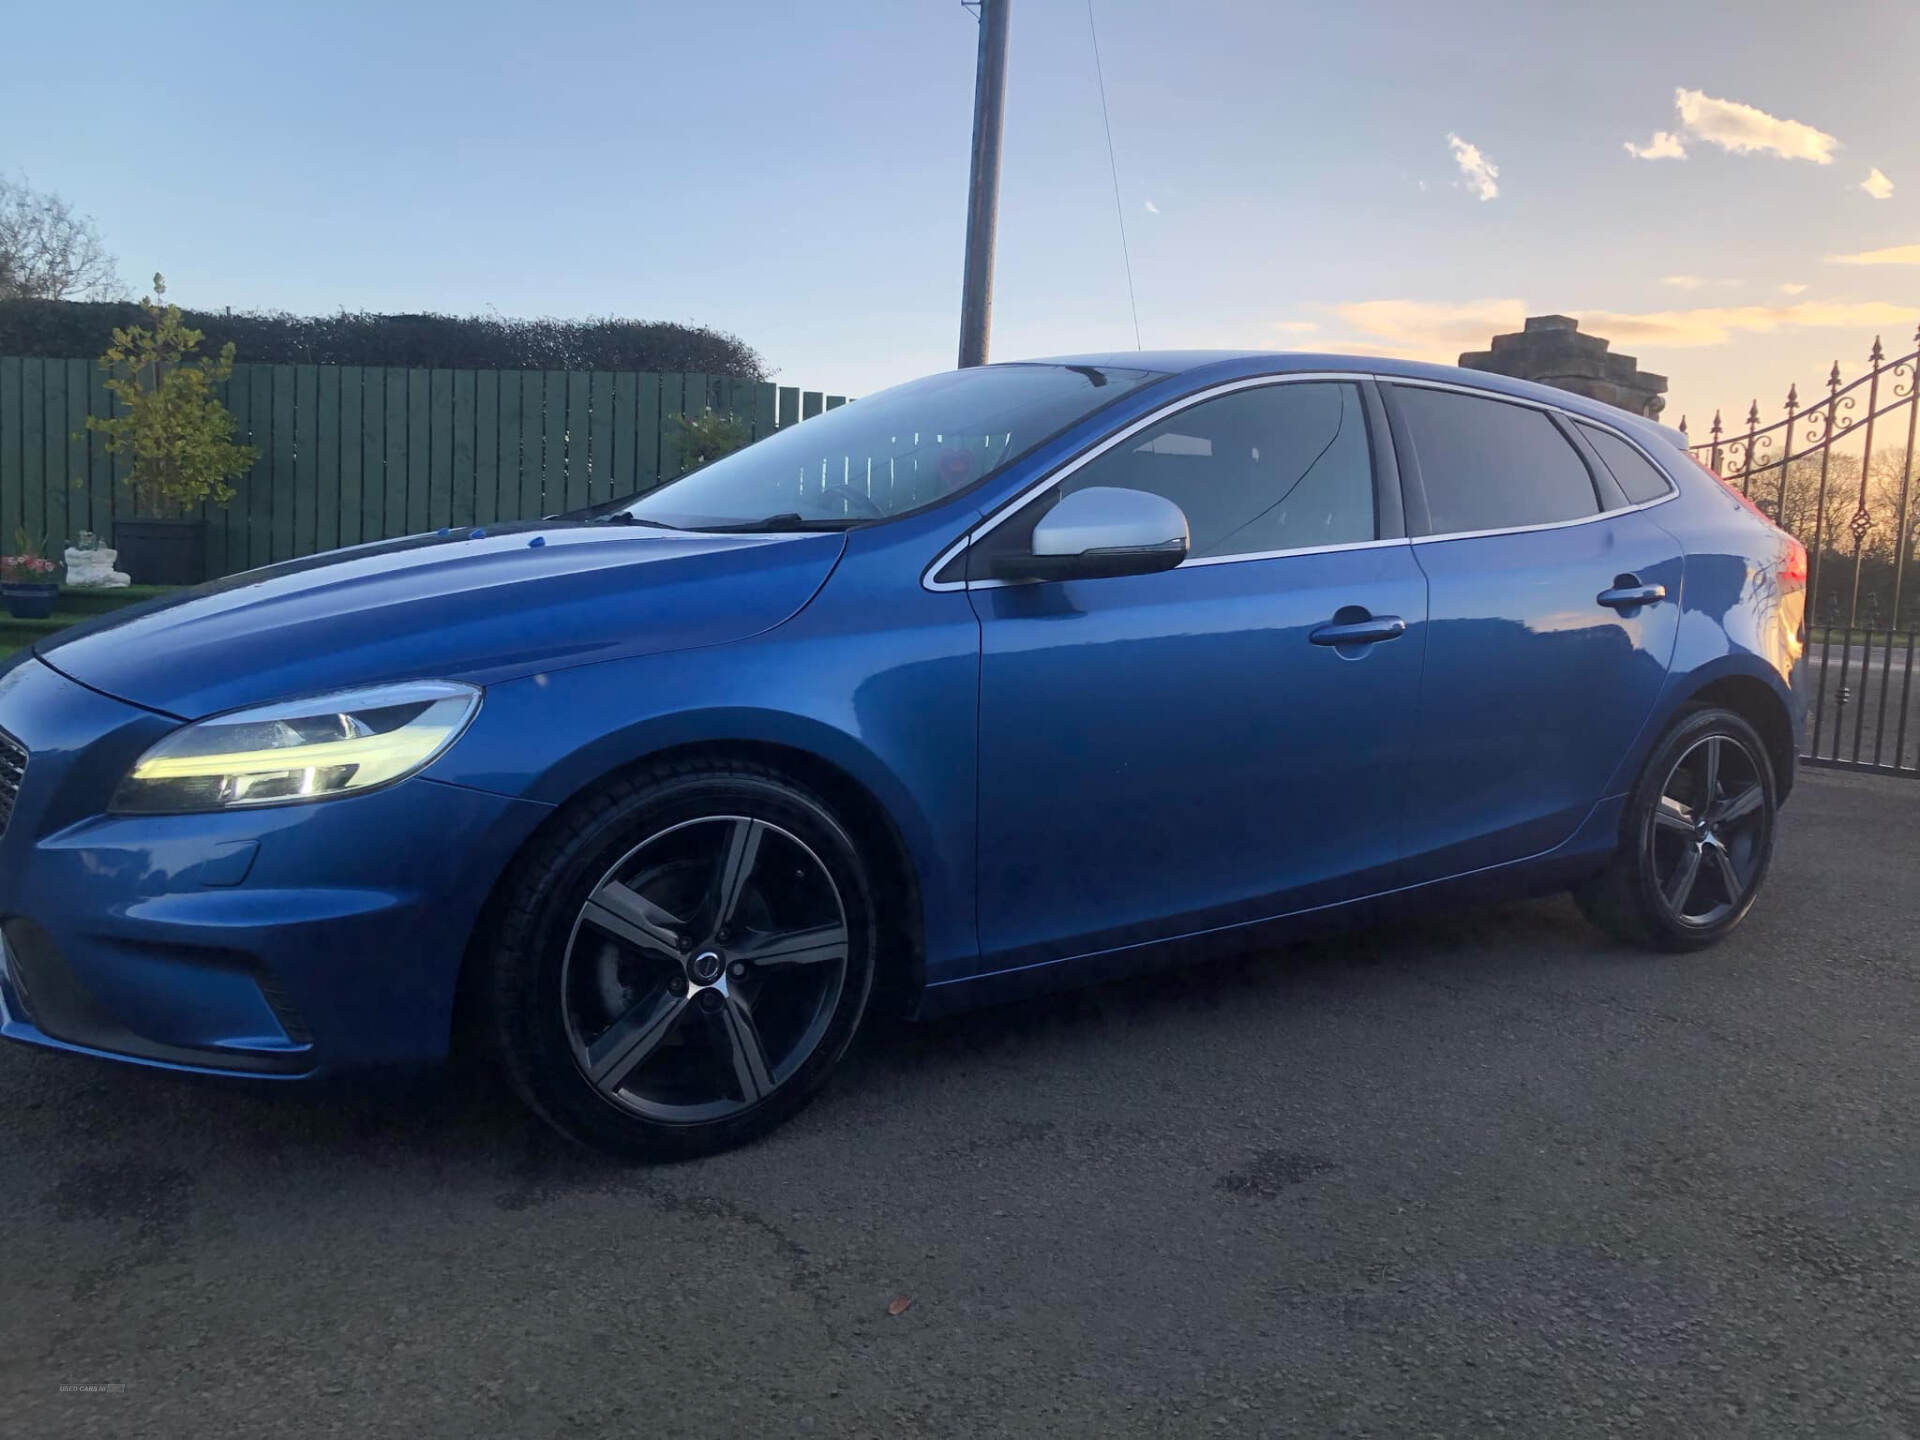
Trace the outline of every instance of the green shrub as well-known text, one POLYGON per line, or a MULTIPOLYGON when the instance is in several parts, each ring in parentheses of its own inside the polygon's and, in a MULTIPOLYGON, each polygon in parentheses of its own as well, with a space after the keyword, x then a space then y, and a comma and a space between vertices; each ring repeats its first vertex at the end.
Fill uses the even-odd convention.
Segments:
POLYGON ((746 446, 753 441, 752 429, 747 421, 732 414, 707 408, 696 415, 676 415, 671 417, 675 430, 675 450, 683 472, 698 468, 746 446))
POLYGON ((107 452, 127 458, 128 479, 136 514, 152 517, 178 515, 208 500, 222 505, 235 493, 225 481, 249 468, 256 456, 255 447, 233 442, 234 419, 214 391, 231 374, 236 346, 228 341, 212 359, 194 358, 204 334, 186 325, 178 306, 162 306, 163 277, 154 275, 155 296, 141 302, 149 325, 114 329, 111 344, 98 363, 108 376, 104 385, 117 399, 114 417, 87 416, 87 428, 105 435, 107 452))
MULTIPOLYGON (((707 374, 752 380, 766 379, 766 365, 759 355, 736 337, 706 328, 611 318, 514 320, 494 316, 346 313, 310 318, 275 312, 185 312, 182 319, 218 348, 232 342, 250 362, 488 369, 585 369, 707 374)), ((142 322, 141 308, 129 302, 95 303, 42 300, 0 300, 0 355, 52 357, 97 356, 107 345, 114 330, 142 322)))

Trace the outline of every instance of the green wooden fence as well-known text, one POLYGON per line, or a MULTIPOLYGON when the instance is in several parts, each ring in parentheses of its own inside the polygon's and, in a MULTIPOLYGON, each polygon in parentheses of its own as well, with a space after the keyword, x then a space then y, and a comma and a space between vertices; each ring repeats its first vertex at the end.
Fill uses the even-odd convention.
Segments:
MULTIPOLYGON (((236 438, 258 447, 258 458, 225 508, 207 507, 209 572, 215 576, 347 545, 447 527, 531 520, 646 490, 679 472, 673 417, 710 408, 740 416, 757 437, 844 403, 844 397, 719 376, 595 371, 505 371, 236 364, 223 398, 237 420, 236 438)), ((86 416, 114 413, 98 367, 91 360, 0 357, 0 549, 10 550, 17 526, 54 552, 85 529, 109 539, 127 504, 123 466, 85 426, 86 416)))

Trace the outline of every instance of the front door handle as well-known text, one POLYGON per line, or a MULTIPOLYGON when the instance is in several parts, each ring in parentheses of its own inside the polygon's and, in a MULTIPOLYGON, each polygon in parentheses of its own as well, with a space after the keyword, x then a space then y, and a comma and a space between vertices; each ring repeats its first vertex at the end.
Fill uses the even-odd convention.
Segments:
POLYGON ((1316 645, 1337 647, 1372 644, 1396 638, 1406 632, 1406 622, 1399 616, 1376 616, 1363 620, 1341 623, 1325 623, 1310 631, 1308 639, 1316 645))
POLYGON ((1623 611, 1664 601, 1667 595, 1666 588, 1660 584, 1642 585, 1636 575, 1616 576, 1614 587, 1600 593, 1596 598, 1599 605, 1619 611, 1623 611))

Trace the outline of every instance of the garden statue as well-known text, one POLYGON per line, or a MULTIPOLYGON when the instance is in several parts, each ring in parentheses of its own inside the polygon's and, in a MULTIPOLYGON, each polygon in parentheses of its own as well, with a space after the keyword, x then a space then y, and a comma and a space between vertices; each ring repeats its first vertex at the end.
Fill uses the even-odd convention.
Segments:
POLYGON ((103 546, 98 537, 89 531, 83 531, 74 545, 64 551, 67 586, 75 588, 118 588, 130 584, 130 576, 115 569, 117 550, 103 546))

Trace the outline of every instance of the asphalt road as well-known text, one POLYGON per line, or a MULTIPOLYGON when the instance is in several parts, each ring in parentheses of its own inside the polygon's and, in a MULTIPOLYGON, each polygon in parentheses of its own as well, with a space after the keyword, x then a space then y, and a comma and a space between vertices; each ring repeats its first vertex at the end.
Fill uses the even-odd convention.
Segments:
POLYGON ((786 1132, 747 1151, 675 1169, 629 1169, 572 1151, 522 1119, 483 1077, 318 1100, 251 1094, 9 1048, 1 1049, 0 1429, 19 1436, 787 1434, 1914 1434, 1920 1425, 1920 784, 1812 773, 1794 799, 1771 887, 1738 939, 1701 958, 1659 959, 1600 942, 1564 899, 1507 906, 868 1038, 837 1086, 786 1132))

